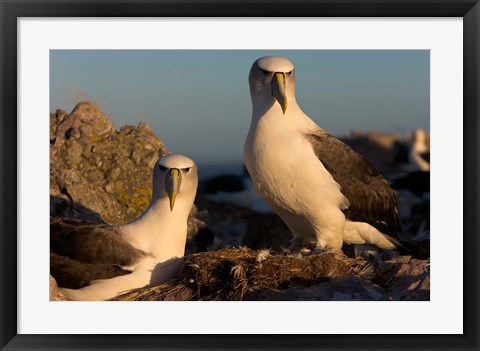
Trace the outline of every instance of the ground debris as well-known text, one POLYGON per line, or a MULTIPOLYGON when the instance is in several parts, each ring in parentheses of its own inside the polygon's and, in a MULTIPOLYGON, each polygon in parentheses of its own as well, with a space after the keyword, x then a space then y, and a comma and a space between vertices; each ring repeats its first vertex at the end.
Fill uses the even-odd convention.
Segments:
POLYGON ((245 248, 227 248, 215 252, 199 253, 185 257, 184 267, 182 271, 175 279, 154 287, 137 289, 117 297, 113 300, 126 301, 211 300, 257 300, 260 292, 269 290, 275 291, 312 286, 336 278, 355 276, 358 266, 366 262, 361 258, 351 259, 338 252, 322 252, 309 255, 296 257, 288 255, 272 253, 261 262, 257 261, 258 251, 245 248))

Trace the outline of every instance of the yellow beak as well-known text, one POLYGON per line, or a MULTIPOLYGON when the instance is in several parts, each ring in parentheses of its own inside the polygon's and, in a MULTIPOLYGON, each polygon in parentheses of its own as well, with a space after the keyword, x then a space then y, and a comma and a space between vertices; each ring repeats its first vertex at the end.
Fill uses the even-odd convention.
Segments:
POLYGON ((288 103, 285 90, 286 90, 286 85, 285 74, 280 72, 276 72, 273 77, 272 82, 272 96, 278 101, 282 108, 283 113, 284 115, 287 109, 288 103))
POLYGON ((181 172, 178 170, 180 169, 172 168, 168 171, 167 177, 165 183, 165 190, 167 193, 169 197, 170 203, 170 210, 173 211, 174 206, 176 197, 180 189, 182 179, 181 172))

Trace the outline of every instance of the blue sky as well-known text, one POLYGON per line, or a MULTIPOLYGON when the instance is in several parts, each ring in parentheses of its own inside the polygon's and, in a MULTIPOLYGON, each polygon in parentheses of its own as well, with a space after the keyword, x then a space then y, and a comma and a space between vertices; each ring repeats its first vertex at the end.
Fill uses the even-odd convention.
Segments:
POLYGON ((141 121, 146 122, 165 143, 170 151, 187 155, 200 164, 216 164, 241 162, 244 139, 248 131, 251 115, 251 105, 248 87, 248 75, 251 65, 257 58, 268 55, 282 55, 293 61, 296 71, 297 100, 304 111, 323 128, 337 136, 347 135, 353 129, 403 133, 418 127, 429 130, 430 101, 430 56, 427 50, 268 50, 51 50, 50 55, 50 111, 63 107, 69 113, 77 102, 88 100, 98 103, 118 129, 125 124, 136 124, 141 121))

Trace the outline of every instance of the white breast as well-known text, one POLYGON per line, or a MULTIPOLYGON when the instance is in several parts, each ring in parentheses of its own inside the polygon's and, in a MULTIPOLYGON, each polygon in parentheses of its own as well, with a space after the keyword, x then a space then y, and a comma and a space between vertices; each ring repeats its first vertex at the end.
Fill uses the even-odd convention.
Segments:
POLYGON ((314 153, 311 145, 305 138, 305 129, 296 128, 285 124, 293 121, 278 120, 278 115, 276 121, 270 118, 262 118, 256 127, 251 129, 245 143, 244 154, 245 163, 257 190, 265 200, 285 222, 296 237, 306 237, 312 240, 316 238, 320 242, 325 241, 318 236, 337 238, 343 232, 344 216, 340 209, 345 202, 339 186, 314 153))

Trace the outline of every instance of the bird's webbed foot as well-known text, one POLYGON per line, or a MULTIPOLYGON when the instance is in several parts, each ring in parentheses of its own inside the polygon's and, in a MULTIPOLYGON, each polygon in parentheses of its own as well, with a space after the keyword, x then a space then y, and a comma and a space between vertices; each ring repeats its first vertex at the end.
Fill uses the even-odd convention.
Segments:
POLYGON ((299 252, 301 253, 309 251, 312 251, 315 246, 314 243, 306 243, 300 238, 295 238, 291 240, 291 243, 287 250, 290 253, 295 253, 299 252))
POLYGON ((342 253, 341 249, 326 248, 318 245, 319 242, 313 241, 306 243, 300 239, 296 238, 292 240, 292 242, 288 249, 290 253, 298 253, 304 256, 321 253, 342 253))

